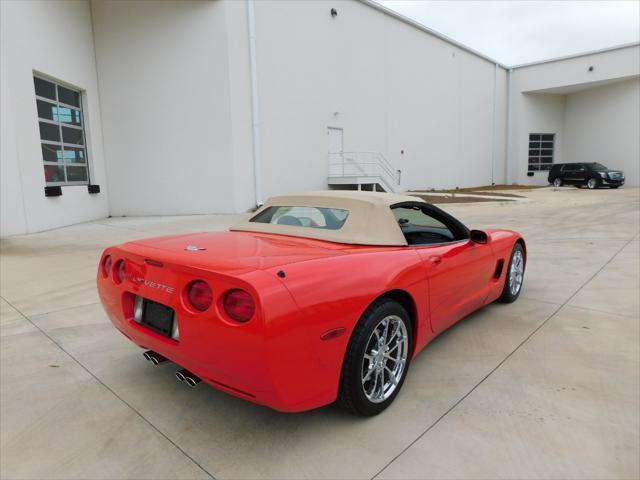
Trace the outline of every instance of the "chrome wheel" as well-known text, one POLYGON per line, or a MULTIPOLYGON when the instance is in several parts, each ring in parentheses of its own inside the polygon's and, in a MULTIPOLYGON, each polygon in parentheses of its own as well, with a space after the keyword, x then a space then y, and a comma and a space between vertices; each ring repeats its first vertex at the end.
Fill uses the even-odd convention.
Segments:
POLYGON ((401 381, 407 364, 409 340, 406 326, 402 318, 396 315, 389 315, 382 319, 374 329, 367 343, 362 363, 362 385, 366 398, 373 403, 381 403, 391 396, 401 381))
POLYGON ((556 187, 561 187, 562 185, 562 180, 559 178, 555 178, 553 182, 553 185, 556 187))
POLYGON ((592 178, 588 180, 587 185, 589 189, 595 189, 597 186, 597 180, 592 178))
POLYGON ((518 250, 515 250, 512 258, 511 263, 509 275, 509 280, 510 292, 513 296, 517 295, 521 288, 523 282, 524 266, 524 257, 522 251, 518 250))

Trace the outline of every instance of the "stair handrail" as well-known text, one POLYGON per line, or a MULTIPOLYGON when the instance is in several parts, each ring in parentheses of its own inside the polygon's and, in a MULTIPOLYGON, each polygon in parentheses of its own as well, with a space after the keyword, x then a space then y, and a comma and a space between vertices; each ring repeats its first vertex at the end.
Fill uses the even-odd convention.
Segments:
POLYGON ((388 160, 379 152, 360 151, 356 152, 354 151, 352 152, 342 152, 344 159, 344 156, 352 155, 356 157, 360 155, 368 155, 374 158, 376 162, 356 162, 362 164, 368 164, 377 163, 382 171, 384 171, 391 181, 387 181, 391 185, 400 185, 400 177, 401 171, 394 168, 388 160))
POLYGON ((378 177, 384 185, 386 189, 396 191, 396 186, 401 185, 401 171, 395 169, 387 159, 379 152, 355 151, 343 151, 329 154, 329 172, 330 176, 333 174, 344 177, 357 177, 361 176, 378 177), (331 167, 338 167, 341 173, 333 171, 331 167), (346 170, 348 165, 355 171, 349 172, 346 170))

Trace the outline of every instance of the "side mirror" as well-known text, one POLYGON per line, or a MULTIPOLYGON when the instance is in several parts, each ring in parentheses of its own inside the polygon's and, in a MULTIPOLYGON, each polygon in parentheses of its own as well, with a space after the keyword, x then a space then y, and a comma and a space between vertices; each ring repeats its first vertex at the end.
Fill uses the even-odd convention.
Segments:
POLYGON ((470 233, 470 240, 475 243, 482 244, 487 244, 488 242, 488 236, 484 231, 478 230, 471 230, 470 233))

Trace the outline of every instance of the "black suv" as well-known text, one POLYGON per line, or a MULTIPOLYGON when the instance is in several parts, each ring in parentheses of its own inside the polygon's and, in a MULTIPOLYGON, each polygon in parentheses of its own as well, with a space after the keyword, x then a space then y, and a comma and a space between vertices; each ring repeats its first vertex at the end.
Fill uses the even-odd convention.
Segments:
POLYGON ((548 182, 559 188, 562 184, 573 185, 577 187, 586 186, 590 189, 594 189, 604 185, 614 189, 624 185, 625 179, 623 171, 611 170, 598 163, 566 163, 564 164, 554 164, 548 175, 548 182))

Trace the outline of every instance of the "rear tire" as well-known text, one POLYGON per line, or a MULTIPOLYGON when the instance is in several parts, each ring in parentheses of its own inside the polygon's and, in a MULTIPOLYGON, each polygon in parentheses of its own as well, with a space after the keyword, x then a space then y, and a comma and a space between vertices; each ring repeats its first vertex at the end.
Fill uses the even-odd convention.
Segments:
POLYGON ((589 180, 588 178, 587 184, 586 184, 588 188, 593 190, 594 189, 598 188, 599 184, 599 181, 595 178, 590 178, 589 180))
POLYGON ((554 187, 561 187, 563 184, 562 180, 558 177, 556 177, 552 182, 554 187))
POLYGON ((518 298, 522 289, 526 261, 523 247, 520 243, 516 243, 513 248, 507 270, 506 270, 504 287, 501 295, 498 299, 499 302, 504 303, 512 303, 518 298))
POLYGON ((403 385, 410 364, 413 341, 412 325, 407 312, 404 307, 394 300, 383 298, 371 304, 360 319, 353 332, 345 354, 339 386, 338 403, 349 412, 362 416, 371 416, 379 414, 392 403, 403 385))

